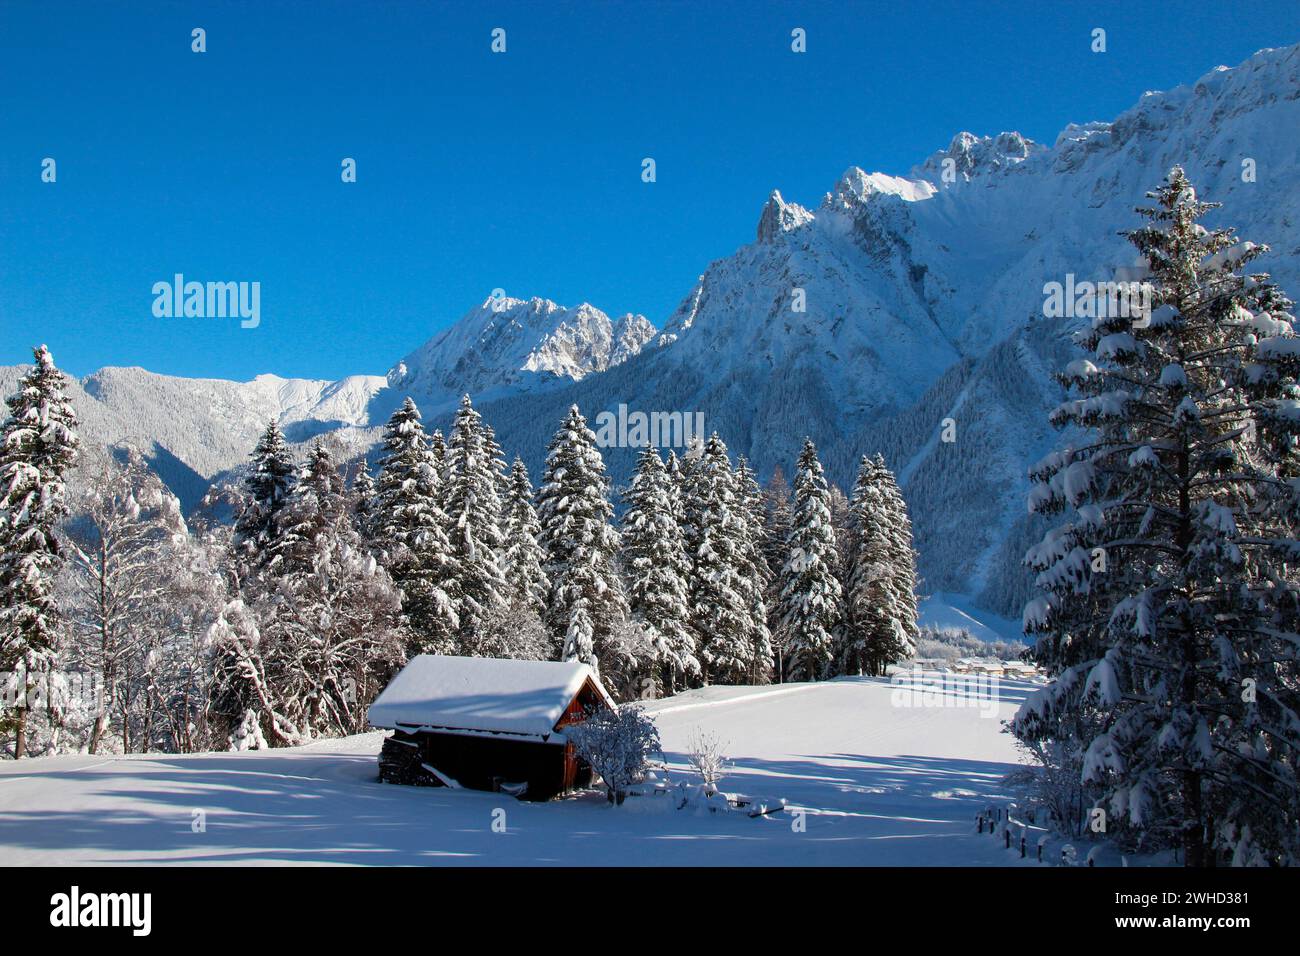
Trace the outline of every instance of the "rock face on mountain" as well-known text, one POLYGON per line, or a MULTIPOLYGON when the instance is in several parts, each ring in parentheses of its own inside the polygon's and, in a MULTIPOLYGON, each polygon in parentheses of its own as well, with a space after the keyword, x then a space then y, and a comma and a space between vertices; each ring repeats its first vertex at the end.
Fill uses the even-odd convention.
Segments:
POLYGON ((466 392, 479 396, 493 396, 507 389, 529 389, 565 381, 579 381, 589 374, 606 371, 635 355, 657 332, 644 316, 630 314, 614 320, 587 302, 570 309, 540 297, 526 300, 491 297, 397 364, 386 376, 389 389, 440 409, 466 392))
MULTIPOLYGON (((171 379, 134 369, 106 369, 83 381, 86 431, 93 440, 155 443, 158 461, 194 486, 243 461, 266 417, 281 415, 297 440, 334 428, 364 446, 391 410, 409 393, 438 425, 463 391, 472 394, 505 447, 536 468, 566 405, 576 401, 590 418, 625 403, 631 410, 697 412, 765 476, 776 464, 791 468, 804 434, 817 441, 831 478, 847 486, 859 455, 881 451, 898 473, 912 509, 927 588, 981 594, 986 607, 1008 612, 1024 586, 1018 560, 1029 529, 1022 505, 1026 466, 1054 441, 1045 417, 1060 395, 1049 374, 1069 359, 1068 319, 1044 319, 1044 283, 1108 279, 1135 260, 1120 231, 1138 224, 1133 210, 1174 164, 1183 165, 1203 198, 1225 203, 1220 222, 1238 226, 1243 237, 1273 247, 1258 265, 1300 294, 1300 48, 1262 51, 1234 69, 1217 68, 1191 85, 1144 96, 1114 121, 1071 124, 1048 147, 1008 131, 988 138, 964 132, 902 177, 849 168, 815 207, 806 208, 773 191, 759 213, 754 242, 709 265, 659 332, 641 315, 612 319, 590 304, 566 308, 544 299, 489 299, 396 364, 386 377, 360 376, 337 383, 290 381, 263 375, 250 384, 171 379), (938 437, 946 418, 955 424, 956 442, 938 437)), ((631 471, 634 449, 606 449, 616 479, 631 471)), ((0 369, 0 387, 13 375, 0 369)))

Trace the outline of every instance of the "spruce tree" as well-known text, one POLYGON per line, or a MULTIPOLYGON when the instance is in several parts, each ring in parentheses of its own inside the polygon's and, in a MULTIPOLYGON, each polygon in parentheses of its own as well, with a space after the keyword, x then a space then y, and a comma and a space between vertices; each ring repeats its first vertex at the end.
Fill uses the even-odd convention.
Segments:
POLYGON ((509 489, 505 509, 505 551, 504 568, 507 598, 512 607, 529 609, 541 619, 545 617, 550 585, 543 567, 547 555, 539 543, 540 526, 533 503, 533 491, 525 465, 521 458, 515 457, 509 476, 509 489))
POLYGON ((446 507, 446 494, 450 487, 450 454, 445 437, 440 429, 435 429, 428 437, 428 448, 438 490, 437 504, 445 513, 446 507))
POLYGON ((498 494, 498 477, 484 424, 469 397, 464 395, 457 413, 449 445, 448 468, 449 486, 445 495, 448 538, 451 545, 453 589, 458 598, 462 642, 471 643, 477 640, 485 618, 505 602, 506 583, 499 561, 503 549, 501 503, 498 494))
POLYGON ((622 560, 627 586, 629 609, 633 619, 644 626, 652 649, 659 686, 670 694, 701 671, 689 622, 687 582, 690 573, 682 533, 677 520, 679 494, 655 448, 642 450, 633 478, 623 497, 626 508, 621 524, 622 560))
POLYGON ((53 596, 53 581, 64 560, 55 529, 67 512, 65 479, 78 456, 77 415, 64 393, 67 378, 56 367, 47 346, 34 349, 34 366, 21 377, 17 393, 6 400, 9 414, 2 428, 0 451, 0 671, 21 673, 20 697, 8 720, 15 737, 15 758, 23 758, 27 749, 27 704, 33 686, 55 663, 62 616, 53 596))
POLYGON ((288 499, 296 479, 296 469, 282 431, 276 419, 272 419, 251 454, 252 468, 244 482, 250 497, 235 523, 234 546, 244 563, 251 568, 260 567, 268 558, 278 532, 276 524, 278 513, 288 499))
POLYGON ((553 588, 547 620, 561 660, 578 660, 598 666, 602 655, 627 616, 626 600, 615 562, 619 544, 617 532, 612 525, 613 509, 608 499, 609 484, 596 438, 575 404, 550 442, 538 504, 542 544, 547 556, 545 569, 553 588))
POLYGON ((863 455, 851 500, 844 586, 844 616, 837 634, 837 658, 840 672, 884 675, 888 666, 907 659, 914 653, 916 633, 915 560, 911 545, 910 522, 900 493, 881 456, 871 459, 863 455))
POLYGON ((377 488, 366 461, 363 457, 359 463, 352 482, 350 497, 350 505, 356 529, 367 547, 373 543, 377 488))
MULTIPOLYGON (((504 453, 496 438, 495 432, 491 425, 483 421, 482 428, 485 454, 491 471, 493 475, 499 501, 503 503, 508 499, 511 487, 511 482, 505 460, 504 453)), ((504 534, 504 522, 501 530, 504 534)))
POLYGON ((765 683, 769 680, 773 662, 772 640, 767 620, 766 594, 771 576, 767 564, 764 549, 766 531, 763 493, 756 476, 745 457, 741 456, 738 460, 734 478, 744 524, 741 551, 746 600, 750 615, 751 665, 748 678, 751 683, 765 683))
POLYGON ((836 541, 830 513, 829 490, 812 441, 806 438, 797 466, 793 520, 787 561, 782 570, 779 604, 780 632, 786 669, 792 675, 802 674, 805 680, 816 680, 824 674, 833 656, 833 634, 841 615, 842 589, 835 575, 836 541))
POLYGON ((1300 351, 1287 298, 1262 275, 1241 270, 1267 248, 1237 241, 1231 229, 1206 229, 1197 222, 1216 204, 1199 201, 1181 168, 1175 167, 1141 213, 1148 223, 1126 235, 1149 263, 1153 310, 1136 320, 1109 308, 1075 335, 1088 357, 1073 361, 1060 377, 1077 394, 1053 412, 1052 423, 1071 430, 1069 442, 1033 467, 1032 510, 1064 517, 1026 557, 1042 593, 1025 607, 1025 628, 1038 636, 1033 655, 1055 679, 1022 707, 1011 728, 1023 740, 1077 756, 1083 782, 1106 815, 1108 835, 1145 848, 1178 847, 1187 865, 1297 863, 1300 844, 1298 660, 1296 534, 1300 495, 1296 485, 1300 351))
MULTIPOLYGON (((782 583, 782 571, 787 560, 790 535, 793 523, 791 508, 791 490, 781 467, 778 464, 764 489, 764 521, 763 554, 769 571, 765 598, 768 614, 767 620, 769 631, 774 636, 780 634, 780 595, 782 583)), ((784 679, 784 652, 779 637, 773 640, 774 669, 777 680, 784 679)))
POLYGON ((324 445, 318 442, 313 447, 306 464, 277 516, 278 532, 269 551, 268 569, 277 574, 309 570, 320 549, 322 536, 335 532, 349 512, 343 482, 331 455, 324 445))
POLYGON ((747 575, 746 538, 748 527, 743 504, 738 495, 726 447, 715 432, 704 445, 684 460, 685 512, 684 538, 691 567, 689 590, 691 620, 705 682, 744 683, 753 668, 755 623, 753 619, 752 592, 747 575))
MULTIPOLYGON (((349 513, 341 475, 328 449, 318 442, 280 515, 281 532, 267 569, 278 579, 261 604, 262 655, 277 713, 292 723, 301 738, 359 732, 365 728, 364 709, 405 660, 401 597, 397 587, 366 550, 349 513)), ((272 714, 266 714, 268 726, 274 731, 272 714)))
POLYGON ((439 508, 439 477, 427 444, 420 414, 410 397, 394 412, 386 426, 375 504, 374 539, 382 561, 401 589, 403 609, 409 620, 413 642, 410 652, 453 653, 460 620, 445 513, 439 508))
POLYGON ((665 469, 665 479, 672 491, 672 500, 674 508, 673 516, 680 528, 684 520, 684 484, 681 463, 674 451, 670 449, 664 461, 665 469))
POLYGON ((778 464, 763 491, 765 532, 763 546, 764 556, 769 569, 769 581, 778 579, 786 561, 788 544, 793 521, 790 504, 791 491, 782 469, 778 464))
POLYGON ((884 675, 886 666, 907 660, 914 656, 919 635, 917 591, 917 553, 913 545, 912 525, 906 502, 894 474, 886 465, 882 456, 877 455, 874 460, 875 469, 880 481, 882 498, 889 530, 889 547, 896 639, 893 645, 882 645, 882 652, 877 659, 877 672, 884 675))

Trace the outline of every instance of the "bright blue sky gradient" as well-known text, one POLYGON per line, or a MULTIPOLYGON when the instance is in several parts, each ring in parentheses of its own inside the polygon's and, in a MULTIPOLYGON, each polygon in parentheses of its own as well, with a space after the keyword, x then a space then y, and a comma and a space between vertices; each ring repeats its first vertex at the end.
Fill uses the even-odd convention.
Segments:
POLYGON ((1065 3, 498 3, 48 3, 0 2, 0 365, 28 361, 30 344, 46 340, 61 365, 79 376, 103 365, 137 365, 172 374, 243 378, 262 372, 322 378, 381 372, 498 287, 513 295, 591 302, 613 315, 636 310, 660 325, 708 264, 749 241, 768 191, 814 206, 849 164, 902 175, 964 128, 983 135, 1013 129, 1050 144, 1066 122, 1112 118, 1150 90, 1192 81, 1217 64, 1235 65, 1257 49, 1300 41, 1300 3, 1065 3), (150 287, 180 271, 190 279, 261 281, 262 324, 243 331, 236 320, 154 319, 150 287), (40 161, 49 155, 58 161, 58 183, 40 182, 40 161), (356 157, 359 182, 340 183, 340 160, 356 157), (507 54, 489 52, 490 30, 508 30, 507 54), (808 30, 808 53, 790 52, 790 29, 808 30), (1108 30, 1108 53, 1090 53, 1090 30, 1108 30), (190 52, 190 30, 207 29, 208 53, 190 52), (658 183, 641 183, 641 159, 657 159, 658 183))

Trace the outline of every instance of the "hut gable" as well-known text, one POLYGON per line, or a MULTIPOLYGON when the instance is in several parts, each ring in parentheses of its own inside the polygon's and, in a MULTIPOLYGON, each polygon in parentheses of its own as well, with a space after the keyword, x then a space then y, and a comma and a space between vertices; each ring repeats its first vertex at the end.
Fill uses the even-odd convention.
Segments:
POLYGON ((543 742, 561 742, 562 736, 556 733, 557 725, 573 720, 573 706, 614 705, 589 666, 581 663, 420 655, 411 660, 368 709, 370 725, 410 732, 432 732, 505 737, 543 742))

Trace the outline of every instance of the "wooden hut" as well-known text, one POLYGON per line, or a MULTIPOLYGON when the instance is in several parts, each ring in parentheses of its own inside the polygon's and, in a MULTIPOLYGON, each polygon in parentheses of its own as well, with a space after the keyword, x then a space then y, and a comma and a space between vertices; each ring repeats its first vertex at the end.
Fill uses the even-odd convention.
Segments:
POLYGON ((591 768, 578 758, 563 731, 597 709, 616 706, 590 667, 581 663, 419 655, 401 671, 368 709, 370 725, 395 731, 384 742, 379 761, 380 779, 388 782, 501 791, 532 800, 543 800, 591 782, 591 768))

